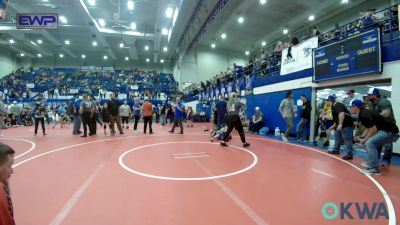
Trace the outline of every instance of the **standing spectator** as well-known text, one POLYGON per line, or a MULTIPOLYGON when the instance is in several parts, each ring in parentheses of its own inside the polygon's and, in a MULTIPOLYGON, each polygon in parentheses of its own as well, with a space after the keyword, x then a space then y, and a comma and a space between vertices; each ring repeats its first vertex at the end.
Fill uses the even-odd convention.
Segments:
POLYGON ((173 108, 171 104, 168 104, 167 109, 167 111, 166 124, 169 119, 169 124, 173 124, 172 123, 174 120, 174 113, 173 108))
POLYGON ((108 135, 107 130, 106 132, 107 126, 108 125, 111 132, 110 118, 110 115, 108 111, 108 106, 106 102, 105 104, 104 102, 103 107, 101 110, 101 115, 103 122, 104 134, 107 135, 108 135))
POLYGON ((259 131, 264 125, 263 117, 263 113, 261 112, 260 107, 256 107, 255 110, 255 115, 252 116, 252 119, 249 124, 249 130, 254 133, 258 133, 259 131))
POLYGON ((161 105, 159 104, 158 103, 156 107, 154 107, 154 111, 156 115, 156 123, 159 123, 160 121, 160 109, 161 105))
POLYGON ((81 100, 79 98, 79 94, 76 94, 74 98, 74 100, 72 104, 73 106, 74 126, 73 124, 73 135, 78 135, 82 133, 80 130, 82 120, 79 112, 81 100))
MULTIPOLYGON (((395 119, 391 102, 380 94, 380 90, 376 88, 371 88, 368 92, 368 98, 372 105, 371 104, 371 109, 374 114, 379 114, 384 118, 385 122, 396 124, 396 120, 395 119)), ((387 143, 384 147, 385 150, 383 158, 383 164, 386 165, 390 165, 393 152, 393 143, 387 143)), ((381 150, 380 148, 379 155, 380 157, 381 150)))
POLYGON ((0 132, 1 134, 1 129, 3 129, 4 117, 7 117, 8 115, 8 111, 7 111, 3 102, 3 95, 0 94, 0 132))
POLYGON ((82 118, 84 134, 80 137, 87 137, 87 128, 89 128, 89 136, 91 136, 93 135, 92 120, 93 119, 91 113, 92 115, 92 103, 89 98, 88 95, 84 94, 83 96, 83 100, 80 105, 80 113, 82 118))
POLYGON ((180 97, 177 97, 176 99, 175 112, 175 116, 173 125, 172 130, 168 131, 171 133, 174 133, 175 127, 179 124, 181 130, 179 134, 183 134, 183 126, 182 122, 185 111, 184 113, 184 106, 182 102, 180 97))
POLYGON ((12 200, 10 193, 9 183, 9 179, 13 172, 12 164, 14 163, 14 156, 15 152, 12 148, 7 145, 0 143, 0 182, 1 186, 0 191, 0 224, 5 225, 15 225, 12 200))
POLYGON ((163 102, 160 109, 160 114, 161 126, 164 126, 166 123, 166 107, 165 102, 163 102))
POLYGON ((293 95, 291 91, 288 91, 286 95, 286 98, 282 100, 280 105, 279 110, 281 114, 287 125, 287 129, 285 133, 282 137, 282 138, 284 142, 288 142, 288 138, 293 127, 293 116, 296 117, 297 117, 297 107, 294 102, 293 97, 293 95))
POLYGON ((46 113, 46 107, 41 94, 39 94, 38 97, 37 101, 35 103, 34 113, 35 119, 35 131, 34 135, 36 136, 37 134, 38 126, 40 121, 42 127, 43 135, 46 135, 45 130, 44 118, 46 113))
POLYGON ((96 134, 97 132, 97 123, 99 123, 101 127, 102 125, 102 124, 99 118, 99 109, 98 104, 94 96, 92 95, 93 96, 89 96, 92 106, 91 113, 92 130, 91 132, 92 134, 96 134))
POLYGON ((217 130, 220 130, 224 125, 225 127, 226 122, 227 112, 227 102, 222 98, 224 97, 220 97, 220 99, 218 103, 216 105, 216 109, 217 115, 215 119, 217 119, 217 130))
POLYGON ((124 100, 124 104, 120 106, 119 111, 120 115, 122 119, 122 128, 124 128, 124 124, 126 124, 126 129, 129 129, 129 119, 131 115, 131 111, 130 107, 127 103, 127 100, 124 100))
POLYGON ((137 131, 137 126, 140 119, 141 109, 139 102, 141 100, 137 97, 136 99, 135 97, 135 101, 133 107, 134 121, 135 119, 134 123, 134 127, 133 132, 136 133, 137 131))
POLYGON ((352 90, 347 90, 349 91, 345 94, 349 95, 345 98, 344 99, 342 103, 346 106, 346 108, 350 109, 350 104, 355 98, 355 91, 351 89, 352 90))
POLYGON ((310 103, 305 95, 302 95, 301 97, 301 101, 303 102, 301 114, 301 119, 297 126, 297 141, 305 141, 306 139, 306 135, 307 127, 310 121, 311 113, 311 103, 310 103))
POLYGON ((153 134, 152 128, 153 114, 153 107, 151 103, 149 101, 148 97, 145 97, 144 102, 142 108, 143 106, 143 111, 144 129, 144 134, 146 134, 147 130, 147 125, 149 125, 149 133, 152 134, 153 134))
POLYGON ((242 123, 239 115, 242 108, 242 103, 236 98, 236 94, 233 94, 228 104, 228 112, 227 123, 228 127, 224 137, 220 144, 223 146, 228 146, 226 142, 230 136, 230 134, 234 127, 239 133, 240 137, 243 144, 243 147, 247 147, 251 145, 245 141, 245 134, 244 132, 242 123))
POLYGON ((124 133, 121 126, 121 119, 119 115, 119 105, 117 99, 116 101, 116 96, 113 92, 110 96, 110 99, 107 104, 108 106, 108 112, 110 115, 111 130, 111 134, 112 136, 115 135, 116 131, 115 130, 114 123, 116 123, 119 131, 121 135, 124 134, 124 133))
POLYGON ((366 169, 362 171, 368 175, 380 175, 381 173, 379 162, 380 157, 378 148, 379 149, 386 145, 392 144, 398 135, 399 130, 395 123, 389 120, 385 120, 385 119, 381 114, 377 114, 370 110, 366 109, 365 108, 362 100, 354 100, 351 105, 351 113, 358 115, 358 119, 361 124, 367 128, 367 132, 365 132, 365 136, 362 136, 360 140, 359 139, 360 144, 365 144, 368 155, 368 161, 362 164, 366 169))
POLYGON ((346 146, 346 150, 342 159, 347 160, 353 160, 353 139, 354 121, 350 113, 346 107, 341 103, 336 101, 336 96, 329 96, 327 100, 327 104, 332 106, 332 114, 334 119, 335 125, 334 125, 336 130, 335 133, 335 143, 334 147, 332 151, 328 151, 328 153, 333 154, 340 154, 340 147, 342 140, 346 146))
POLYGON ((192 107, 189 106, 186 112, 187 125, 185 126, 189 127, 193 127, 193 111, 192 107))

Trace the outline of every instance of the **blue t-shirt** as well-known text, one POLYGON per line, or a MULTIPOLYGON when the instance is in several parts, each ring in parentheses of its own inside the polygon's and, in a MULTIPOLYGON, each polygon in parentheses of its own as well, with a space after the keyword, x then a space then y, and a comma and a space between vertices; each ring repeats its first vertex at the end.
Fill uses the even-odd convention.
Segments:
POLYGON ((134 116, 140 116, 141 109, 140 108, 140 104, 137 102, 135 102, 134 105, 134 116))
POLYGON ((183 119, 184 113, 184 111, 180 111, 178 108, 178 107, 182 110, 184 110, 184 107, 182 102, 179 102, 175 110, 175 117, 179 119, 183 119))
POLYGON ((219 116, 224 116, 227 112, 227 105, 226 101, 220 101, 216 104, 217 114, 219 116))

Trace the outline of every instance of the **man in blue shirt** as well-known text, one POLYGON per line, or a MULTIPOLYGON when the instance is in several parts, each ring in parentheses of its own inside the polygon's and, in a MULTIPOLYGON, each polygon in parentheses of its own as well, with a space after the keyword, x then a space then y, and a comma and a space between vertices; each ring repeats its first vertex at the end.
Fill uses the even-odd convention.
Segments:
POLYGON ((135 98, 135 101, 133 107, 134 122, 134 131, 132 132, 136 133, 137 131, 137 126, 140 119, 141 109, 140 102, 139 104, 140 99, 139 98, 135 98))
POLYGON ((227 108, 227 102, 221 97, 220 96, 220 101, 216 104, 217 118, 217 130, 219 130, 226 124, 227 108))
POLYGON ((73 135, 77 135, 83 133, 80 130, 82 120, 81 119, 81 115, 80 117, 79 111, 81 100, 79 98, 79 94, 76 94, 74 98, 74 115, 73 113, 74 118, 73 135))
POLYGON ((184 110, 184 106, 182 102, 180 97, 177 97, 176 100, 176 104, 174 108, 175 108, 175 117, 173 126, 172 130, 168 131, 171 133, 174 133, 175 127, 179 124, 181 131, 179 134, 183 134, 183 126, 182 122, 184 115, 185 111, 184 110))

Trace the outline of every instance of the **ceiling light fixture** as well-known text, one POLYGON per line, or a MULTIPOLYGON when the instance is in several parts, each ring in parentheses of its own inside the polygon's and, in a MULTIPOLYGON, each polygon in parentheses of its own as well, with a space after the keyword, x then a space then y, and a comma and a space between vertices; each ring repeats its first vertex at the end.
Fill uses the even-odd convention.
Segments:
POLYGON ((39 53, 38 52, 37 57, 41 58, 43 56, 39 53))
POLYGON ((213 42, 211 45, 212 48, 215 48, 216 46, 215 42, 214 44, 213 42))
POLYGON ((119 46, 121 48, 125 47, 124 46, 124 43, 120 43, 119 46))
POLYGON ((224 32, 222 35, 221 33, 221 38, 224 39, 226 39, 226 34, 224 32))
POLYGON ((62 58, 65 56, 62 54, 60 54, 59 57, 62 58))
POLYGON ((38 43, 41 44, 43 43, 41 39, 37 40, 38 43))
POLYGON ((310 21, 314 21, 315 20, 315 16, 314 15, 310 15, 308 19, 310 21))
POLYGON ((81 57, 83 59, 87 58, 86 57, 86 55, 82 54, 81 57))
POLYGON ((132 30, 136 30, 137 27, 135 22, 132 22, 130 26, 132 30))
POLYGON ((94 6, 96 5, 96 1, 94 0, 88 0, 89 5, 94 6))
POLYGON ((167 28, 163 28, 162 31, 162 35, 168 35, 168 29, 167 28))
POLYGON ((284 29, 283 32, 283 34, 288 34, 288 29, 284 29))
POLYGON ((97 46, 97 41, 93 41, 92 44, 93 46, 97 46))
POLYGON ((260 0, 260 4, 266 4, 267 0, 260 0))
POLYGON ((129 59, 129 57, 125 57, 125 61, 128 61, 129 59))
POLYGON ((99 24, 101 27, 105 27, 106 24, 104 19, 99 19, 99 24))
POLYGON ((162 59, 161 58, 160 63, 164 63, 164 59, 162 59))
POLYGON ((342 0, 341 2, 342 4, 346 4, 350 2, 347 0, 342 0))
POLYGON ((10 44, 14 44, 15 42, 15 40, 14 39, 10 39, 9 42, 10 44))
POLYGON ((106 55, 102 57, 104 58, 102 59, 107 60, 108 58, 108 56, 106 55))
POLYGON ((171 18, 173 16, 173 12, 174 12, 173 8, 169 7, 166 9, 166 10, 165 14, 167 18, 171 18))
POLYGON ((248 51, 246 51, 245 54, 248 55, 251 53, 248 51))
POLYGON ((70 41, 69 40, 65 40, 65 44, 68 45, 70 45, 70 41))
POLYGON ((167 46, 166 48, 165 46, 163 49, 164 52, 167 52, 168 50, 167 46))
POLYGON ((133 10, 134 8, 134 2, 131 0, 130 0, 127 2, 127 6, 129 10, 133 10))
POLYGON ((147 57, 146 62, 150 62, 150 59, 148 58, 147 57))
POLYGON ((23 57, 25 56, 24 53, 20 53, 20 56, 23 57))
POLYGON ((240 23, 240 24, 244 22, 244 18, 242 16, 238 18, 238 23, 240 23))
POLYGON ((68 22, 65 16, 60 16, 59 19, 62 23, 66 24, 68 22))
POLYGON ((149 46, 146 45, 144 48, 147 52, 149 50, 149 46))
POLYGON ((264 40, 261 44, 262 46, 266 46, 266 42, 264 40))

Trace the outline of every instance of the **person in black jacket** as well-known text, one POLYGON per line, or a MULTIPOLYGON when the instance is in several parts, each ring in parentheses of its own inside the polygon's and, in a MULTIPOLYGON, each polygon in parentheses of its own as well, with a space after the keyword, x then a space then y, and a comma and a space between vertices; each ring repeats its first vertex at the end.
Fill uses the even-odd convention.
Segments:
POLYGON ((307 127, 310 121, 311 109, 311 104, 310 102, 305 95, 301 95, 301 100, 303 103, 301 114, 301 119, 297 126, 297 141, 305 141, 306 139, 306 137, 307 127))
POLYGON ((121 135, 124 134, 121 124, 121 119, 119 115, 119 104, 114 93, 112 95, 111 93, 110 99, 107 103, 108 107, 108 111, 110 115, 111 134, 112 136, 116 133, 114 125, 115 122, 121 135))
POLYGON ((110 132, 111 130, 110 119, 110 115, 108 111, 108 106, 106 102, 105 104, 104 102, 103 107, 101 110, 101 115, 103 122, 104 133, 107 137, 108 135, 108 134, 106 130, 107 130, 107 125, 109 126, 110 132))

